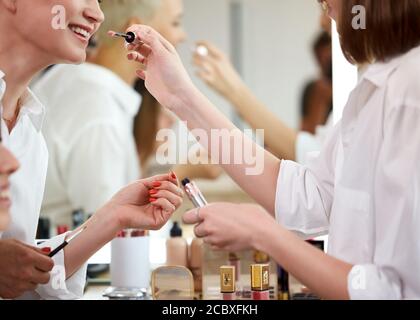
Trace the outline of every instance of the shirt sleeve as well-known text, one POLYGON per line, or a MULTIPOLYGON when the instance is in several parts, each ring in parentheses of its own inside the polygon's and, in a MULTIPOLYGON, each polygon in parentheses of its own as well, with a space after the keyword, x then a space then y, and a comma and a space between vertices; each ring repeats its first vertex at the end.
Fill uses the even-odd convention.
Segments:
POLYGON ((361 264, 354 267, 348 278, 348 290, 352 299, 403 299, 420 297, 420 278, 418 274, 420 267, 420 247, 418 239, 418 233, 420 229, 420 201, 419 197, 420 183, 420 145, 419 141, 420 133, 420 105, 394 108, 385 119, 383 148, 379 154, 375 185, 375 256, 372 264, 361 264))
POLYGON ((338 125, 327 140, 319 156, 311 161, 308 165, 304 166, 291 161, 282 161, 277 184, 275 209, 277 221, 288 229, 295 232, 303 238, 311 238, 327 234, 329 227, 329 218, 332 205, 334 189, 334 174, 339 130, 340 126, 338 125))
MULTIPOLYGON (((54 267, 50 274, 50 280, 48 284, 44 285, 39 285, 36 291, 40 298, 50 300, 54 299, 67 300, 80 299, 83 295, 86 281, 87 263, 85 264, 70 277, 66 281, 66 276, 64 260, 64 250, 62 250, 53 257, 54 263, 54 267)), ((41 244, 41 247, 50 247, 53 249, 62 244, 68 233, 66 233, 55 237, 41 244)))
POLYGON ((321 148, 321 144, 315 135, 307 132, 299 132, 297 137, 296 146, 296 162, 303 165, 307 163, 307 159, 316 153, 318 154, 321 148))
POLYGON ((91 125, 80 133, 77 139, 74 140, 65 161, 63 172, 69 199, 72 204, 73 208, 81 208, 87 213, 94 213, 112 197, 117 192, 127 184, 127 163, 126 154, 123 147, 125 143, 120 137, 117 127, 111 122, 101 122, 91 125))

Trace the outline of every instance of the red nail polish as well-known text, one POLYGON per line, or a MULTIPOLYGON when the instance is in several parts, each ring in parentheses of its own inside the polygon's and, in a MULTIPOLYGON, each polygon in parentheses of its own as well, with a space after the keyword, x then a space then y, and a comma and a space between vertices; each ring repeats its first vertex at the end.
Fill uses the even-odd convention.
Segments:
POLYGON ((163 184, 161 182, 157 181, 155 181, 155 183, 154 181, 152 185, 155 187, 159 187, 163 184))
POLYGON ((49 247, 45 247, 41 249, 43 253, 49 254, 51 252, 51 248, 49 247))
POLYGON ((172 178, 175 179, 176 179, 176 176, 174 172, 172 172, 171 175, 172 178))
POLYGON ((150 198, 149 200, 150 202, 154 202, 158 199, 154 198, 150 198))
POLYGON ((149 189, 149 194, 152 195, 156 194, 158 191, 154 189, 150 190, 149 189))

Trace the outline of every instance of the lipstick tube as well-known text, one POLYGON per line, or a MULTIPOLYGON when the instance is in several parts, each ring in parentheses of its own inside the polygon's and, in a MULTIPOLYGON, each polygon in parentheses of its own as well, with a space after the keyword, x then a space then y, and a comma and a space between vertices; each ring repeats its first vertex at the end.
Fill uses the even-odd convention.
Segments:
POLYGON ((201 192, 196 184, 188 179, 189 178, 184 178, 186 179, 182 180, 182 184, 187 195, 190 200, 194 205, 197 208, 201 208, 207 205, 208 203, 201 192))
POLYGON ((235 274, 235 267, 233 266, 223 266, 221 267, 220 268, 220 283, 221 291, 223 298, 223 300, 235 300, 236 298, 235 274))
POLYGON ((269 283, 270 272, 269 271, 269 264, 254 264, 250 266, 251 280, 252 300, 270 300, 269 283))

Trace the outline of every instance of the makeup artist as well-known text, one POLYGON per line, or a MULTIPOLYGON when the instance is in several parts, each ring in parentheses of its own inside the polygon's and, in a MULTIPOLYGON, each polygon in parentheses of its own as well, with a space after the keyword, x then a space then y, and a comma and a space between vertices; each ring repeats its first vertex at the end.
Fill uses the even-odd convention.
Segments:
MULTIPOLYGON (((350 96, 344 111, 343 118, 328 138, 319 157, 306 167, 290 161, 282 161, 265 151, 263 173, 256 176, 246 175, 247 165, 227 164, 222 166, 240 186, 257 200, 271 215, 254 205, 215 204, 185 214, 184 221, 198 224, 195 229, 196 234, 214 247, 231 250, 254 248, 267 252, 281 265, 321 298, 342 299, 420 299, 420 252, 418 242, 420 193, 420 86, 420 0, 329 0, 322 3, 332 17, 337 22, 343 49, 350 62, 357 64, 371 63, 350 96), (329 255, 304 242, 300 237, 307 238, 329 233, 329 255), (367 29, 356 29, 352 27, 354 5, 362 5, 366 10, 367 29)), ((142 43, 129 46, 128 57, 146 65, 146 70, 138 70, 139 77, 144 78, 148 89, 159 101, 188 123, 190 129, 203 128, 211 138, 210 130, 235 128, 192 83, 173 47, 150 27, 132 26, 127 30, 134 32, 142 43)), ((260 148, 244 137, 249 150, 260 148)), ((229 139, 221 148, 232 147, 234 139, 229 139)), ((211 142, 204 147, 211 152, 211 142)))
MULTIPOLYGON (((50 65, 62 63, 82 63, 86 58, 86 50, 90 37, 98 29, 104 18, 98 0, 63 0, 59 3, 64 7, 66 15, 63 28, 52 28, 51 22, 52 18, 51 12, 56 0, 40 0, 36 2, 20 0, 0 0, 0 30, 7 30, 0 39, 0 99, 2 111, 1 127, 2 142, 19 161, 21 167, 10 179, 10 188, 12 204, 10 225, 0 236, 0 261, 12 261, 0 270, 0 298, 21 298, 70 299, 82 297, 86 276, 86 262, 90 256, 115 237, 120 230, 127 228, 154 230, 163 226, 182 201, 182 193, 175 175, 166 174, 134 182, 126 187, 100 208, 86 224, 87 227, 82 234, 64 249, 41 266, 27 254, 21 255, 25 265, 30 265, 32 270, 19 273, 22 269, 22 259, 13 260, 17 251, 9 239, 14 239, 29 245, 34 245, 36 230, 46 177, 48 153, 41 131, 45 111, 43 106, 28 87, 33 76, 50 65), (52 271, 45 279, 36 279, 37 271, 45 272, 50 270, 54 264, 52 271), (155 201, 150 201, 150 194, 153 190, 155 201)), ((56 249, 71 233, 61 235, 45 242, 42 247, 56 249)))

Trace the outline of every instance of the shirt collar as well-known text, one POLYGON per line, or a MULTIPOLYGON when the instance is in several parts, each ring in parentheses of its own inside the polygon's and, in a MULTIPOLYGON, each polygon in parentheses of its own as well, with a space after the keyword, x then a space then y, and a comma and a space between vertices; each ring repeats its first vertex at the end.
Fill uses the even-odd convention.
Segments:
MULTIPOLYGON (((43 121, 45 116, 45 109, 43 105, 36 97, 30 89, 28 88, 23 97, 21 101, 22 106, 19 115, 19 119, 24 115, 28 115, 29 118, 38 132, 40 132, 42 128, 43 121)), ((6 84, 3 78, 4 78, 5 74, 0 70, 0 103, 3 97, 6 90, 6 84)))
POLYGON ((385 62, 378 62, 373 64, 369 66, 363 74, 360 81, 365 80, 369 81, 378 87, 382 87, 387 81, 390 76, 401 64, 404 61, 408 58, 416 55, 420 57, 420 45, 407 53, 396 57, 385 62))
POLYGON ((107 90, 118 102, 121 108, 131 116, 134 117, 138 112, 140 107, 141 101, 141 96, 134 88, 130 86, 120 78, 120 77, 110 70, 101 66, 94 64, 88 63, 84 63, 81 67, 87 68, 90 74, 96 79, 97 83, 103 85, 107 90))

